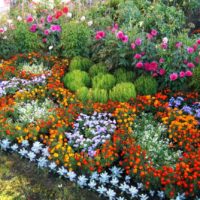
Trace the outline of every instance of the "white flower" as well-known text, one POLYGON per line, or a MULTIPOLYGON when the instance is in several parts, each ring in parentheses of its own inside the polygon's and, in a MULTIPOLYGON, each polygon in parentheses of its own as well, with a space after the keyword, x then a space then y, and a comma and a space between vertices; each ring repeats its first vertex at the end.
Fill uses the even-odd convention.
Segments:
POLYGON ((121 177, 121 173, 123 172, 121 168, 114 166, 110 169, 110 170, 112 174, 112 176, 115 175, 113 176, 121 177))
POLYGON ((29 145, 29 144, 28 140, 23 140, 22 143, 22 147, 28 147, 29 145))
POLYGON ((123 197, 118 197, 117 200, 125 200, 125 198, 123 197))
POLYGON ((38 154, 42 148, 42 143, 41 143, 38 141, 37 141, 33 143, 33 145, 31 149, 34 153, 38 154))
POLYGON ((3 39, 6 40, 7 38, 7 36, 4 36, 3 39))
POLYGON ((155 192, 156 191, 150 190, 150 195, 153 196, 154 196, 155 192))
POLYGON ((45 157, 49 157, 50 156, 49 152, 49 148, 47 147, 46 147, 42 149, 42 155, 45 157))
POLYGON ((103 194, 108 190, 102 185, 101 187, 99 186, 97 190, 98 193, 102 195, 103 194))
POLYGON ((99 179, 100 183, 104 183, 102 184, 107 183, 108 183, 109 179, 110 176, 109 176, 107 172, 102 173, 100 174, 100 178, 99 179))
POLYGON ((24 148, 20 150, 19 153, 22 157, 27 156, 25 155, 29 152, 24 148))
POLYGON ((124 192, 129 189, 129 187, 126 183, 125 181, 124 183, 120 184, 119 189, 123 192, 124 192))
POLYGON ((53 46, 49 46, 49 50, 52 50, 53 48, 53 46))
POLYGON ((38 167, 44 168, 42 167, 47 167, 48 161, 45 157, 42 157, 37 160, 38 162, 38 167))
POLYGON ((138 190, 139 189, 143 189, 144 187, 143 183, 137 183, 138 190))
POLYGON ((125 180, 127 183, 131 183, 130 182, 131 177, 127 175, 125 176, 125 180))
POLYGON ((68 12, 66 16, 69 18, 72 18, 72 13, 68 12))
POLYGON ((59 183, 58 188, 62 188, 62 186, 64 185, 60 184, 59 183))
POLYGON ((14 21, 11 19, 9 19, 7 20, 8 24, 10 24, 14 21))
POLYGON ((36 156, 36 154, 31 151, 31 153, 30 151, 27 155, 30 161, 34 161, 34 160, 36 156))
POLYGON ((139 194, 140 200, 147 200, 149 197, 145 194, 141 194, 140 196, 139 194))
POLYGON ((18 21, 22 21, 22 17, 20 16, 18 16, 17 19, 18 21))
POLYGON ((82 22, 85 21, 86 17, 84 16, 83 15, 80 19, 82 22))
POLYGON ((90 175, 90 179, 95 180, 97 180, 99 178, 99 174, 97 172, 93 172, 91 176, 90 175))
POLYGON ((166 44, 167 42, 168 44, 168 38, 166 37, 165 36, 162 40, 162 42, 166 44))
POLYGON ((111 200, 116 196, 116 192, 113 191, 115 190, 110 189, 108 190, 107 191, 107 195, 109 198, 111 200))
POLYGON ((19 146, 16 144, 15 144, 11 146, 11 148, 13 151, 17 151, 17 150, 19 146))
POLYGON ((132 198, 136 197, 138 193, 138 189, 136 187, 132 186, 129 188, 129 191, 131 195, 132 198))
POLYGON ((88 26, 92 26, 93 25, 93 21, 91 20, 92 21, 88 21, 87 25, 88 23, 88 26))
POLYGON ((110 182, 112 185, 116 186, 119 182, 119 180, 115 177, 114 176, 110 182))
POLYGON ((77 182, 80 187, 86 186, 87 182, 88 179, 84 176, 86 175, 82 175, 78 177, 78 181, 77 182))
POLYGON ((164 192, 162 191, 158 191, 158 197, 162 199, 165 197, 164 192))
POLYGON ((68 171, 62 166, 62 167, 57 170, 59 171, 57 171, 60 176, 62 176, 66 175, 68 171))
POLYGON ((57 166, 55 162, 51 162, 49 165, 49 167, 51 170, 55 170, 55 169, 57 166))
POLYGON ((88 185, 91 189, 94 189, 97 184, 96 183, 94 180, 91 180, 88 185))
POLYGON ((184 200, 185 198, 185 194, 183 193, 184 194, 179 194, 178 192, 178 195, 175 200, 184 200))
POLYGON ((1 147, 3 150, 7 150, 8 149, 10 145, 10 141, 7 139, 3 139, 1 143, 1 147))
POLYGON ((70 181, 74 181, 76 177, 76 175, 73 171, 69 171, 67 174, 68 177, 70 181))

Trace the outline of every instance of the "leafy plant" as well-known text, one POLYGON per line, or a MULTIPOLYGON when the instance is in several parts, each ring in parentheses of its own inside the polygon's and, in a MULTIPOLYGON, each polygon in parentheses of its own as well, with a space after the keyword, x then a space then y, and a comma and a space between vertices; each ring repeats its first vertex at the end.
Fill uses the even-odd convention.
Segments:
POLYGON ((125 82, 123 83, 119 83, 114 87, 113 87, 111 91, 110 89, 109 97, 111 100, 116 101, 126 102, 127 101, 131 98, 135 98, 136 96, 136 92, 134 84, 129 82, 125 82))
POLYGON ((89 93, 89 97, 93 102, 97 102, 106 103, 108 100, 108 94, 107 90, 103 89, 95 88, 94 89, 90 89, 89 93))
POLYGON ((89 76, 86 72, 78 70, 73 70, 75 71, 72 71, 68 73, 64 76, 63 80, 65 87, 66 87, 73 91, 77 91, 80 88, 85 86, 89 86, 90 84, 90 80, 89 76))
POLYGON ((157 92, 157 88, 158 86, 157 82, 153 77, 149 76, 142 76, 140 77, 136 80, 134 84, 135 84, 135 87, 138 94, 145 95, 155 94, 157 92))
POLYGON ((85 101, 89 100, 89 89, 86 87, 83 87, 79 88, 76 92, 76 94, 77 98, 83 102, 87 102, 85 101))
POLYGON ((110 89, 115 85, 116 81, 114 76, 110 74, 99 74, 92 79, 92 84, 93 88, 105 89, 109 90, 110 89))
POLYGON ((105 64, 101 63, 97 63, 99 64, 96 64, 90 67, 89 72, 89 74, 93 77, 101 73, 104 74, 108 72, 108 70, 105 64))
POLYGON ((191 86, 197 91, 200 92, 200 66, 198 66, 194 69, 192 78, 191 80, 190 85, 191 86))
POLYGON ((125 82, 133 82, 135 78, 135 73, 132 71, 128 71, 122 68, 118 68, 120 69, 115 70, 114 75, 116 79, 117 84, 118 83, 125 82))
POLYGON ((70 71, 77 70, 88 71, 91 66, 93 65, 92 61, 88 58, 86 58, 79 56, 77 56, 72 59, 69 67, 70 71))

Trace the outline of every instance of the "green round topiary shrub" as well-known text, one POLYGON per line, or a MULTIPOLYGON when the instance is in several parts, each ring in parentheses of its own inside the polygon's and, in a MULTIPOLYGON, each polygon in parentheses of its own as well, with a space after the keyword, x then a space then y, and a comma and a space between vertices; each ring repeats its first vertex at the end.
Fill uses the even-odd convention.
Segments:
POLYGON ((190 83, 190 86, 196 90, 196 91, 200 92, 200 65, 198 66, 194 69, 192 79, 190 83))
POLYGON ((110 74, 101 74, 103 73, 99 74, 92 79, 92 84, 93 88, 105 89, 108 90, 110 89, 115 85, 116 81, 114 76, 110 74))
POLYGON ((82 87, 80 88, 76 91, 76 95, 79 100, 83 102, 87 102, 89 99, 89 89, 86 87, 82 87))
POLYGON ((104 63, 99 63, 97 64, 96 64, 92 66, 91 67, 89 70, 89 74, 93 77, 101 73, 104 74, 108 72, 108 70, 106 66, 107 65, 102 64, 104 63))
POLYGON ((70 63, 69 69, 70 71, 77 70, 88 71, 89 69, 93 64, 93 63, 90 59, 79 56, 77 56, 73 58, 70 63))
POLYGON ((130 82, 125 82, 123 83, 119 83, 114 87, 113 87, 111 91, 110 89, 109 97, 111 100, 116 101, 126 102, 127 101, 131 98, 135 98, 136 96, 136 92, 134 84, 130 82))
POLYGON ((66 87, 72 91, 76 91, 80 88, 85 86, 89 86, 90 84, 90 79, 88 73, 87 73, 83 71, 77 70, 73 70, 75 71, 72 71, 68 73, 64 76, 63 80, 65 87, 66 87))
POLYGON ((118 83, 125 82, 133 82, 135 78, 135 73, 131 71, 128 71, 122 68, 118 68, 120 69, 115 70, 114 75, 116 79, 117 84, 118 83))
POLYGON ((135 87, 138 94, 143 95, 152 95, 156 93, 157 92, 157 88, 158 86, 157 82, 153 77, 149 76, 140 76, 135 82, 135 87))
POLYGON ((94 89, 90 89, 89 94, 89 99, 93 101, 94 102, 106 103, 108 100, 108 94, 107 90, 103 89, 95 88, 94 89))

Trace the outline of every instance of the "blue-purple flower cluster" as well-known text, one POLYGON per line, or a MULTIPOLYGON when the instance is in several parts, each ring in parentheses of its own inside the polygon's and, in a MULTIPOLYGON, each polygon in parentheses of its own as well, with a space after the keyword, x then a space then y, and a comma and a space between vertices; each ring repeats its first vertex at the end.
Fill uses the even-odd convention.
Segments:
POLYGON ((74 128, 72 132, 67 132, 65 133, 68 140, 69 144, 79 151, 86 152, 87 152, 89 156, 93 157, 95 155, 96 151, 95 149, 109 139, 114 132, 116 128, 116 123, 115 119, 112 118, 112 114, 108 113, 100 113, 94 112, 91 116, 81 113, 74 124, 74 128))

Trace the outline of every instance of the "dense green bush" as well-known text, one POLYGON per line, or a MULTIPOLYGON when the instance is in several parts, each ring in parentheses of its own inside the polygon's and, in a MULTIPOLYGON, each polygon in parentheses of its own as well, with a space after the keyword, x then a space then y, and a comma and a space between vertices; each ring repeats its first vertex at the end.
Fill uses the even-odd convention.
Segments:
POLYGON ((111 91, 110 89, 109 97, 111 100, 116 101, 126 102, 127 101, 131 98, 135 98, 136 96, 136 92, 134 84, 130 82, 125 82, 123 83, 119 83, 114 87, 113 87, 111 91))
POLYGON ((72 71, 66 74, 63 79, 65 87, 66 87, 71 90, 74 91, 76 91, 80 88, 85 86, 89 86, 90 84, 90 79, 87 73, 83 71, 77 70, 73 70, 75 71, 72 71))
POLYGON ((80 101, 81 100, 82 102, 86 102, 89 98, 89 89, 86 87, 82 87, 80 88, 76 91, 76 95, 80 101))
POLYGON ((200 92, 200 66, 198 66, 194 69, 192 79, 190 85, 191 86, 197 91, 200 92))
POLYGON ((75 56, 88 56, 89 54, 89 47, 91 39, 91 30, 87 25, 82 23, 71 22, 69 23, 63 23, 62 26, 61 47, 62 45, 62 55, 66 57, 71 58, 75 56))
POLYGON ((108 94, 107 90, 103 89, 95 88, 94 89, 90 89, 89 93, 89 97, 93 102, 97 102, 106 103, 108 100, 108 94))
POLYGON ((114 75, 116 79, 117 84, 118 83, 125 82, 133 82, 135 78, 135 73, 132 71, 128 71, 122 68, 118 68, 120 69, 115 70, 114 75))
POLYGON ((69 68, 71 70, 69 71, 77 70, 88 71, 89 69, 93 64, 91 60, 90 59, 79 56, 74 57, 71 61, 70 64, 69 68))
POLYGON ((104 74, 108 72, 108 70, 105 64, 101 63, 100 63, 93 65, 89 70, 89 74, 93 77, 101 73, 104 74))
POLYGON ((157 88, 158 86, 157 82, 153 77, 149 76, 140 76, 135 82, 135 87, 138 94, 145 95, 151 95, 156 93, 157 92, 157 88))
POLYGON ((110 74, 99 74, 92 79, 92 84, 93 88, 105 89, 109 90, 110 89, 115 85, 116 81, 114 76, 110 74))

